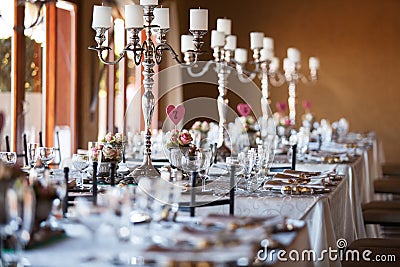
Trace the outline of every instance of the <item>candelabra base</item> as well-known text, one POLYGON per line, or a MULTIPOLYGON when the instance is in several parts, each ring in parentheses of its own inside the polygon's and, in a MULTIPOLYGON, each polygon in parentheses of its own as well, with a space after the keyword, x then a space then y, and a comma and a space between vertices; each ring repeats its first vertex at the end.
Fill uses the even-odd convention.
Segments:
POLYGON ((231 150, 224 144, 226 143, 222 143, 217 149, 217 161, 221 162, 225 162, 226 158, 231 156, 231 150))
POLYGON ((141 177, 145 177, 156 178, 160 177, 160 173, 159 172, 151 163, 146 161, 140 166, 134 169, 128 176, 128 177, 132 178, 133 182, 135 182, 137 183, 141 177))

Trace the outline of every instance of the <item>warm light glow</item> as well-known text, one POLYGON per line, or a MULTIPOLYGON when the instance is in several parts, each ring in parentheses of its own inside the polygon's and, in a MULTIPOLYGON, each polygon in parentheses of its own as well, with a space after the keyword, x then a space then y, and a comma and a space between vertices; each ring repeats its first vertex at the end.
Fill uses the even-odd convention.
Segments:
POLYGON ((0 22, 0 39, 7 39, 13 35, 14 12, 14 1, 1 1, 0 4, 0 15, 1 13, 0 22))
POLYGON ((121 53, 124 47, 125 35, 124 20, 120 19, 115 19, 114 22, 114 34, 115 50, 115 54, 118 55, 121 53))

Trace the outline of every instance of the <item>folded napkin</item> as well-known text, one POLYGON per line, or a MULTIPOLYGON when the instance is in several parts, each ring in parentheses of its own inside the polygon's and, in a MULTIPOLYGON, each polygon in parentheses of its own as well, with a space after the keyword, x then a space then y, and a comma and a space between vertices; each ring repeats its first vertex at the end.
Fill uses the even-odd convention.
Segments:
POLYGON ((242 217, 226 215, 218 214, 209 214, 208 216, 203 218, 201 222, 201 224, 205 225, 206 226, 217 226, 225 228, 232 230, 236 229, 240 227, 248 227, 259 226, 270 220, 271 220, 277 217, 276 216, 262 217, 242 217))

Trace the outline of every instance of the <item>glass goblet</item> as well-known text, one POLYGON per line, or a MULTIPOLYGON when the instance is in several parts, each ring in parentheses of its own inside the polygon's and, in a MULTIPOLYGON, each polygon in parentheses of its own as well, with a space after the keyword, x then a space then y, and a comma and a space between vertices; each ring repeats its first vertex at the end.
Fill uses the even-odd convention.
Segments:
POLYGON ((15 251, 13 256, 10 261, 11 261, 10 265, 5 266, 26 266, 30 265, 28 260, 20 256, 22 250, 30 240, 30 234, 34 221, 34 216, 35 199, 34 194, 32 189, 26 185, 21 186, 23 187, 15 188, 9 188, 7 191, 6 198, 8 203, 7 216, 9 220, 8 224, 13 236, 15 237, 15 251))
POLYGON ((80 177, 81 178, 77 179, 77 186, 78 186, 81 188, 79 189, 83 189, 84 177, 84 171, 89 165, 89 159, 87 155, 85 154, 73 154, 72 160, 74 168, 80 172, 80 177))
POLYGON ((66 193, 67 187, 65 179, 63 173, 58 173, 60 174, 52 175, 47 181, 47 187, 54 192, 56 196, 53 200, 51 210, 46 221, 44 222, 43 226, 48 226, 52 229, 59 229, 60 225, 57 219, 61 219, 63 216, 63 205, 65 205, 64 198, 66 197, 66 193))
POLYGON ((201 154, 202 152, 203 163, 202 161, 202 166, 200 166, 200 177, 202 180, 202 192, 207 192, 212 190, 210 189, 206 189, 206 180, 209 178, 208 173, 209 169, 213 163, 213 160, 214 152, 212 148, 208 148, 206 149, 200 149, 201 154))
POLYGON ((37 143, 28 143, 27 146, 27 155, 29 164, 32 169, 34 167, 37 160, 36 151, 36 150, 39 146, 39 144, 37 143))
POLYGON ((249 192, 253 191, 251 189, 252 184, 251 177, 252 172, 255 162, 255 158, 254 151, 249 150, 247 154, 245 154, 243 153, 239 158, 241 159, 239 159, 243 168, 243 172, 246 182, 246 186, 245 190, 249 192))
POLYGON ((4 163, 6 165, 14 165, 16 162, 17 157, 15 152, 0 152, 0 161, 4 163))
POLYGON ((96 248, 100 240, 98 237, 98 232, 101 226, 102 226, 106 223, 107 213, 109 212, 108 201, 104 201, 99 200, 95 206, 91 201, 86 198, 82 197, 78 197, 76 200, 75 209, 77 218, 82 225, 89 231, 92 245, 88 250, 89 256, 87 253, 82 259, 83 262, 92 262, 101 260, 101 256, 96 253, 96 248))
POLYGON ((54 160, 55 156, 55 151, 54 147, 38 147, 36 150, 35 154, 38 160, 39 158, 42 163, 43 163, 45 169, 47 169, 49 168, 49 164, 54 160))

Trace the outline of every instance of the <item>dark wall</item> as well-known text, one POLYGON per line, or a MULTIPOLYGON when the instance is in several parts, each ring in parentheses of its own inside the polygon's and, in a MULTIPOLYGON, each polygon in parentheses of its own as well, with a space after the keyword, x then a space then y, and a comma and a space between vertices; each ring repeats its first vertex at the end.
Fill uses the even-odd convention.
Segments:
MULTIPOLYGON (((398 154, 400 150, 400 109, 399 105, 400 95, 399 83, 400 69, 400 19, 397 14, 400 9, 400 1, 394 0, 379 1, 375 0, 279 0, 249 0, 245 1, 209 0, 196 1, 192 0, 178 0, 178 8, 181 24, 180 29, 181 33, 188 33, 189 9, 200 7, 209 9, 209 29, 215 29, 217 17, 225 17, 233 19, 232 33, 238 35, 238 46, 249 48, 249 31, 261 31, 275 39, 275 54, 282 60, 286 55, 286 48, 293 46, 301 50, 303 71, 307 71, 308 57, 313 56, 319 57, 321 62, 320 78, 316 86, 298 85, 298 113, 303 113, 302 101, 309 99, 312 103, 312 111, 318 119, 325 118, 334 121, 345 116, 350 122, 351 131, 375 131, 382 142, 387 162, 400 162, 398 154)), ((214 85, 198 91, 195 84, 184 88, 184 99, 207 95, 216 97, 217 91, 214 85)), ((287 87, 271 88, 272 108, 275 112, 275 102, 287 100, 287 87)), ((209 32, 205 40, 205 47, 209 49, 209 32)))

